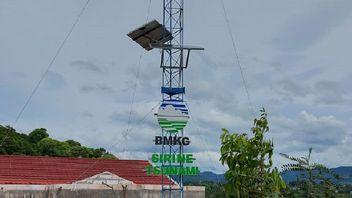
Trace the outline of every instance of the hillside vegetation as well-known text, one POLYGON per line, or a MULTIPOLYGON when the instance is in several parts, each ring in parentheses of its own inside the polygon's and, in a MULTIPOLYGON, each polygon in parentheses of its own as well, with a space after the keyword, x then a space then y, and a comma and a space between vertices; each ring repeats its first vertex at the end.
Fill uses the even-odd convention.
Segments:
POLYGON ((108 152, 103 148, 90 148, 83 146, 78 142, 73 140, 60 141, 49 137, 46 128, 41 128, 35 129, 27 135, 28 134, 19 133, 13 128, 9 126, 4 126, 0 125, 0 154, 17 155, 47 156, 70 157, 98 158, 113 159, 117 159, 117 157, 112 154, 108 152))

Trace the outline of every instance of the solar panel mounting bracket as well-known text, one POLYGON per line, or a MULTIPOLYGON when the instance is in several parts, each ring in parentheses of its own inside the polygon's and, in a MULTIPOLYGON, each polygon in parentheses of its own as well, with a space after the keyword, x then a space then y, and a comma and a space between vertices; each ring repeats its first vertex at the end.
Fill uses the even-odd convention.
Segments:
MULTIPOLYGON (((150 43, 150 48, 158 48, 164 50, 174 50, 172 49, 180 50, 182 51, 181 62, 181 68, 186 69, 188 66, 189 61, 190 53, 192 50, 205 50, 203 49, 205 48, 196 46, 180 45, 172 45, 160 43, 150 43), (185 50, 187 51, 185 64, 183 64, 183 58, 184 60, 183 53, 184 55, 183 51, 185 50)), ((178 67, 166 66, 162 66, 162 64, 164 60, 163 54, 162 53, 161 62, 161 66, 159 67, 172 68, 180 68, 178 67)))

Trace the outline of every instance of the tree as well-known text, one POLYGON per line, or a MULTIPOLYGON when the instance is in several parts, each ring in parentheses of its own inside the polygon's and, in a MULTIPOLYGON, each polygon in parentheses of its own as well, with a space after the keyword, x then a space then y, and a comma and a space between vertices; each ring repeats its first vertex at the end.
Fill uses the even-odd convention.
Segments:
POLYGON ((33 143, 37 143, 41 140, 45 138, 48 138, 49 136, 49 134, 48 134, 46 129, 44 128, 40 128, 33 130, 28 136, 30 141, 33 143))
POLYGON ((114 159, 114 160, 118 159, 116 156, 108 152, 107 152, 103 154, 101 158, 104 159, 114 159))
POLYGON ((93 157, 96 158, 102 157, 106 151, 104 148, 96 148, 98 149, 94 149, 93 152, 93 157))
POLYGON ((44 138, 38 142, 39 150, 40 150, 42 155, 53 156, 57 156, 66 157, 71 156, 70 149, 68 143, 62 142, 49 138, 44 138))
POLYGON ((65 142, 69 144, 70 147, 79 146, 80 146, 82 145, 78 142, 73 140, 66 140, 65 142))
POLYGON ((77 146, 73 146, 71 147, 70 148, 70 152, 71 156, 76 157, 81 157, 86 158, 90 157, 88 148, 87 147, 77 146))
POLYGON ((0 154, 11 154, 15 153, 17 148, 18 148, 13 138, 14 135, 16 134, 15 129, 9 126, 4 126, 0 125, 0 154))
POLYGON ((4 127, 0 125, 0 141, 1 146, 0 150, 0 154, 21 154, 32 155, 36 155, 38 154, 36 145, 35 145, 28 141, 28 136, 25 134, 20 134, 16 132, 16 130, 9 126, 4 127))
POLYGON ((99 158, 113 159, 117 159, 114 155, 109 153, 103 148, 90 148, 83 146, 78 142, 73 140, 67 140, 62 142, 54 139, 50 138, 45 128, 39 128, 32 131, 29 135, 16 132, 16 130, 9 126, 4 126, 0 125, 0 154, 6 154, 13 155, 11 154, 21 155, 38 155, 51 156, 74 157, 99 158))
POLYGON ((284 174, 289 171, 296 171, 300 172, 299 177, 297 177, 297 181, 293 184, 295 190, 291 194, 301 194, 301 197, 315 198, 316 197, 335 197, 338 193, 338 187, 335 182, 340 179, 339 175, 335 174, 328 168, 322 164, 315 163, 311 163, 311 158, 312 148, 309 148, 308 156, 304 157, 293 157, 286 154, 280 153, 281 156, 294 162, 295 163, 284 164, 282 167, 284 174))
POLYGON ((223 165, 225 164, 230 168, 225 174, 225 182, 226 180, 225 188, 226 192, 229 197, 235 197, 239 198, 244 197, 274 197, 279 195, 281 190, 285 188, 285 184, 281 177, 277 168, 272 168, 273 142, 269 140, 265 140, 264 136, 269 130, 267 118, 267 114, 264 109, 260 111, 262 116, 258 119, 254 119, 254 125, 251 130, 254 136, 249 138, 246 133, 240 134, 236 133, 230 134, 228 130, 224 129, 221 138, 221 156, 220 160, 223 165))

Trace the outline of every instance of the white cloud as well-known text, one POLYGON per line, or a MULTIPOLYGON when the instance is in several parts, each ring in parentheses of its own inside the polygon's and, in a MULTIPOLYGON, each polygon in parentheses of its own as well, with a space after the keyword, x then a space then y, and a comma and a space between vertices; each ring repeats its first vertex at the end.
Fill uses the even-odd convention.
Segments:
POLYGON ((281 116, 277 117, 273 117, 271 121, 271 128, 270 137, 274 138, 275 145, 278 152, 298 152, 307 151, 311 147, 317 152, 327 152, 332 149, 337 148, 345 144, 345 143, 349 137, 348 132, 346 128, 344 123, 338 120, 333 116, 321 116, 319 117, 309 113, 302 111, 295 117, 293 119, 281 116))

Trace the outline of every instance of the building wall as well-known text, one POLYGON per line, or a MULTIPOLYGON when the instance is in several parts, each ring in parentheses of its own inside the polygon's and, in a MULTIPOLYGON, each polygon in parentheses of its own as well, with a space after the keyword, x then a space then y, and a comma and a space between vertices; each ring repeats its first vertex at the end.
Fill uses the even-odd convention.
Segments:
MULTIPOLYGON (((161 191, 160 186, 154 185, 128 185, 126 189, 123 189, 122 186, 115 185, 110 187, 104 185, 98 184, 91 185, 50 185, 46 186, 42 185, 0 185, 0 198, 161 198, 161 191), (114 190, 110 189, 113 187, 114 190)), ((205 198, 205 187, 197 187, 189 186, 185 187, 184 196, 186 198, 205 198)))

